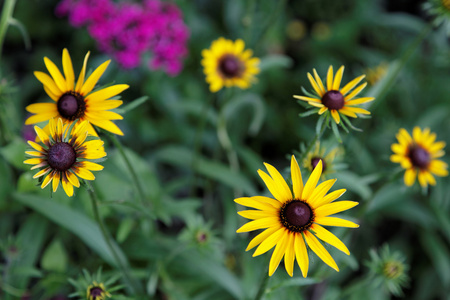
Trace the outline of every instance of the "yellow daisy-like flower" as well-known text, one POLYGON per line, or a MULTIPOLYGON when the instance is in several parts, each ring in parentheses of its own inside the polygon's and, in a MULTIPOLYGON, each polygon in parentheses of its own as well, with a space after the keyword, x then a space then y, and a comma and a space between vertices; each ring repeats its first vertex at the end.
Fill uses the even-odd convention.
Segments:
POLYGON ((303 161, 303 166, 311 172, 315 169, 319 161, 322 161, 322 179, 327 175, 335 172, 334 167, 334 162, 339 153, 341 149, 337 147, 333 148, 327 152, 325 148, 321 147, 319 140, 314 146, 313 150, 307 153, 305 158, 303 161))
POLYGON ((309 73, 307 75, 316 95, 311 94, 310 97, 294 95, 294 98, 308 102, 309 105, 319 108, 318 113, 320 115, 330 110, 332 118, 338 125, 340 122, 340 114, 357 119, 357 114, 370 114, 370 112, 360 107, 354 107, 357 105, 369 102, 374 100, 374 97, 370 97, 354 98, 366 87, 367 83, 364 83, 356 87, 361 80, 366 76, 364 74, 351 81, 342 88, 340 86, 344 70, 344 66, 341 66, 333 77, 333 68, 331 65, 328 70, 326 82, 326 88, 323 84, 315 69, 313 69, 314 77, 309 73))
MULTIPOLYGON (((76 84, 73 66, 68 50, 64 48, 62 58, 64 77, 61 73, 57 66, 48 58, 44 56, 44 62, 51 76, 43 72, 37 71, 33 72, 36 77, 43 85, 45 91, 55 103, 40 103, 32 104, 26 107, 27 111, 34 114, 25 121, 25 125, 34 124, 54 118, 61 118, 66 123, 71 123, 77 119, 89 121, 88 128, 89 134, 97 136, 92 124, 118 135, 123 135, 122 131, 110 120, 122 120, 122 116, 109 110, 119 107, 123 102, 120 100, 108 100, 130 87, 125 84, 114 85, 94 92, 92 91, 109 64, 110 60, 106 61, 93 71, 91 75, 85 80, 86 68, 89 52, 86 54, 83 65, 76 84)), ((48 133, 47 127, 44 131, 48 133)))
POLYGON ((237 232, 246 232, 261 229, 266 229, 251 240, 246 251, 258 246, 252 256, 260 255, 275 247, 269 266, 269 277, 274 273, 283 257, 286 271, 292 277, 295 258, 304 277, 307 276, 309 261, 306 244, 328 265, 339 272, 338 267, 333 258, 316 237, 324 241, 349 255, 349 250, 336 236, 322 226, 360 227, 353 222, 339 218, 329 216, 356 206, 359 202, 347 201, 332 202, 341 196, 347 190, 343 189, 332 192, 326 195, 337 179, 327 180, 316 187, 322 172, 322 161, 318 163, 305 185, 303 183, 300 169, 294 156, 291 158, 291 173, 293 188, 293 193, 279 172, 271 165, 265 164, 270 176, 261 170, 257 171, 275 199, 261 196, 237 198, 234 201, 242 205, 257 209, 240 211, 238 214, 253 221, 247 223, 237 230, 237 232))
POLYGON ((111 294, 108 291, 107 292, 103 283, 100 283, 100 284, 95 281, 94 280, 93 284, 88 287, 86 293, 87 291, 87 299, 90 300, 104 300, 107 298, 111 298, 111 294))
POLYGON ((394 153, 390 158, 392 162, 400 164, 406 170, 404 176, 404 181, 407 186, 412 186, 417 178, 421 187, 427 187, 428 183, 435 186, 436 181, 433 175, 443 177, 448 175, 448 164, 436 158, 444 156, 444 152, 445 142, 441 141, 435 143, 436 133, 431 133, 429 128, 422 129, 414 126, 412 138, 404 128, 400 129, 396 136, 398 143, 391 144, 391 148, 394 153))
POLYGON ((210 49, 205 49, 201 52, 203 58, 201 62, 204 68, 204 72, 206 76, 206 82, 209 83, 211 92, 217 92, 225 86, 226 87, 236 86, 242 89, 245 89, 249 87, 251 83, 256 81, 255 75, 260 71, 258 67, 260 60, 257 58, 252 57, 253 53, 250 49, 244 50, 245 46, 244 41, 239 39, 234 42, 221 37, 217 40, 213 41, 210 49))
POLYGON ((367 75, 366 79, 369 83, 369 84, 373 86, 374 85, 385 76, 389 68, 389 66, 386 62, 382 62, 377 66, 373 68, 367 68, 365 72, 367 73, 367 75))
POLYGON ((104 167, 89 160, 101 159, 107 155, 103 149, 103 141, 96 139, 87 141, 89 121, 84 121, 76 127, 64 124, 60 117, 57 122, 53 118, 49 122, 49 126, 50 136, 37 126, 34 127, 40 143, 36 143, 32 141, 27 142, 34 150, 24 152, 31 157, 23 162, 26 164, 34 165, 31 169, 39 169, 41 170, 32 177, 37 178, 47 175, 41 185, 42 190, 52 181, 53 193, 57 189, 60 182, 64 190, 69 197, 74 193, 73 186, 79 187, 80 183, 77 177, 87 180, 94 180, 95 178, 91 171, 99 171, 104 167))

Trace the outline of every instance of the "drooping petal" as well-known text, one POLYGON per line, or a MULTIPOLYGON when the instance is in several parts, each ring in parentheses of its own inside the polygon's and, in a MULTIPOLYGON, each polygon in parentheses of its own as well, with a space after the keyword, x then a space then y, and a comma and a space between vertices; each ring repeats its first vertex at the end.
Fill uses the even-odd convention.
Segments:
POLYGON ((275 271, 278 267, 280 262, 284 255, 286 251, 287 241, 288 243, 288 237, 289 233, 285 232, 282 236, 278 242, 272 255, 269 264, 269 276, 272 276, 275 271))
POLYGON ((341 123, 340 122, 340 118, 339 114, 337 110, 332 109, 331 111, 331 115, 334 120, 336 123, 337 124, 341 123))
POLYGON ((304 235, 306 240, 306 242, 311 249, 315 252, 320 259, 332 268, 339 272, 339 269, 337 265, 334 260, 329 253, 311 232, 307 231, 306 231, 304 235))
POLYGON ((295 256, 295 249, 294 247, 295 235, 294 233, 290 233, 288 234, 287 235, 287 242, 285 254, 284 261, 285 268, 287 272, 291 277, 293 276, 293 272, 295 256))
POLYGON ((405 171, 404 177, 404 181, 405 185, 410 186, 412 186, 414 184, 417 172, 415 169, 411 168, 405 171))
POLYGON ((298 233, 295 236, 294 244, 295 250, 295 254, 297 262, 301 270, 303 277, 306 278, 307 276, 309 265, 309 259, 308 254, 305 243, 303 239, 302 234, 298 233))
POLYGON ((348 249, 343 242, 332 233, 318 224, 312 224, 314 225, 310 228, 315 232, 315 235, 320 239, 333 246, 348 255, 350 255, 350 253, 348 249))

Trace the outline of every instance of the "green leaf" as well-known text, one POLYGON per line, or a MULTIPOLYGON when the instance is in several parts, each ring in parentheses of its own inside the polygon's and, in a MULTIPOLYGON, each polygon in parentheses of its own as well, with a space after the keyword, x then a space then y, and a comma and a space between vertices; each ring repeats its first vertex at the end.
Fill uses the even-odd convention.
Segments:
POLYGON ((410 198, 410 191, 404 188, 399 188, 398 182, 394 182, 386 185, 379 189, 370 201, 368 205, 366 213, 371 214, 376 213, 381 210, 388 210, 395 206, 400 205, 404 201, 410 198))
POLYGON ((300 113, 299 116, 301 117, 305 117, 315 114, 317 114, 320 109, 316 108, 312 108, 314 109, 311 109, 303 113, 300 113))
POLYGON ((339 143, 342 143, 342 139, 341 139, 340 135, 336 122, 335 123, 333 119, 331 122, 331 124, 332 130, 335 136, 339 143))
POLYGON ((261 72, 274 68, 278 67, 279 68, 289 68, 293 63, 292 59, 288 56, 284 55, 269 55, 264 57, 260 58, 260 62, 259 67, 261 72))
POLYGON ((369 199, 372 194, 371 188, 362 180, 360 176, 348 171, 342 171, 335 174, 337 179, 336 183, 334 187, 335 189, 344 188, 357 194, 363 199, 365 200, 369 199))
MULTIPOLYGON (((89 247, 107 262, 113 266, 118 267, 113 255, 110 250, 101 232, 99 227, 95 222, 85 215, 69 207, 63 205, 54 201, 33 195, 16 193, 13 196, 16 200, 38 212, 57 224, 68 230, 77 236, 89 247)), ((118 254, 124 265, 129 265, 126 257, 118 246, 113 241, 113 246, 118 254)))
POLYGON ((420 239, 423 249, 425 250, 435 269, 435 272, 439 275, 438 277, 441 281, 443 286, 450 286, 450 252, 448 248, 439 236, 437 236, 433 231, 420 231, 420 239))
POLYGON ((116 109, 115 111, 120 114, 124 114, 138 107, 147 101, 150 98, 147 96, 142 96, 125 105, 120 108, 116 109))
POLYGON ((56 239, 47 247, 44 253, 41 260, 41 264, 42 268, 49 271, 53 271, 61 273, 65 272, 67 268, 67 264, 68 260, 66 252, 60 240, 56 239))
MULTIPOLYGON (((25 152, 27 148, 27 145, 22 138, 16 137, 8 144, 0 149, 0 153, 6 161, 18 169, 23 170, 27 170, 32 166, 26 165, 22 162, 25 160, 25 152)), ((31 151, 31 146, 30 149, 31 151)))

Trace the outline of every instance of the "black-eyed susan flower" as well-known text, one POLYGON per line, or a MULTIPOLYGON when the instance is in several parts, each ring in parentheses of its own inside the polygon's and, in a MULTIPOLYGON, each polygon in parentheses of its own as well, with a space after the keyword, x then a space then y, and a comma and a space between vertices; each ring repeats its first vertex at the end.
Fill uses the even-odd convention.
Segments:
POLYGON ((362 114, 369 115, 370 112, 362 108, 355 106, 372 101, 376 98, 372 97, 368 97, 356 98, 362 90, 366 87, 367 83, 364 83, 356 87, 365 76, 364 74, 354 79, 344 86, 345 87, 340 88, 342 78, 344 71, 344 66, 341 66, 334 76, 333 72, 333 68, 331 65, 328 70, 325 87, 321 79, 315 69, 313 69, 314 77, 309 73, 307 75, 310 82, 314 90, 314 94, 308 93, 308 96, 302 96, 294 95, 294 98, 305 101, 310 105, 318 108, 317 113, 321 115, 329 112, 336 123, 339 124, 341 120, 340 115, 357 118, 357 114, 362 114))
POLYGON ((47 135, 42 129, 37 126, 34 127, 40 143, 28 141, 33 150, 24 152, 31 157, 23 162, 26 164, 34 165, 31 169, 39 169, 39 172, 34 175, 33 178, 40 178, 45 176, 41 184, 42 189, 52 182, 52 187, 55 193, 60 183, 68 196, 72 196, 74 192, 73 186, 79 187, 80 183, 77 177, 87 180, 94 180, 95 177, 91 171, 99 171, 104 167, 92 161, 93 160, 104 158, 106 154, 103 149, 103 141, 97 139, 86 141, 88 133, 88 121, 84 121, 79 124, 72 124, 77 126, 70 126, 64 123, 60 117, 57 122, 52 118, 49 123, 49 127, 50 135, 47 135))
POLYGON ((237 213, 251 221, 238 228, 237 232, 247 232, 262 229, 266 229, 250 241, 246 251, 258 246, 252 256, 260 255, 275 247, 269 265, 269 276, 273 275, 284 255, 285 270, 292 277, 295 258, 305 278, 308 274, 309 260, 306 245, 314 252, 328 265, 339 272, 338 267, 333 258, 317 238, 324 241, 349 255, 347 247, 333 234, 322 226, 359 227, 354 222, 331 216, 336 213, 350 209, 359 203, 352 201, 344 201, 332 202, 341 196, 346 190, 342 189, 327 194, 337 179, 327 180, 316 187, 322 172, 322 161, 318 163, 305 185, 303 183, 300 169, 294 155, 291 160, 292 192, 280 173, 271 165, 265 164, 270 175, 258 169, 259 174, 274 198, 260 196, 237 198, 235 202, 248 207, 254 208, 257 210, 245 210, 237 213))
POLYGON ((369 68, 365 71, 367 75, 366 78, 367 82, 371 85, 374 85, 385 76, 388 70, 389 66, 386 62, 383 62, 379 64, 379 65, 372 68, 369 68))
POLYGON ((421 187, 427 187, 428 184, 435 185, 436 181, 433 175, 444 177, 448 175, 448 165, 444 162, 437 159, 445 155, 444 149, 446 143, 442 141, 436 142, 436 134, 430 132, 429 128, 422 129, 416 126, 414 127, 412 136, 402 127, 396 135, 398 142, 391 145, 391 148, 394 153, 390 158, 392 162, 400 164, 406 170, 404 176, 404 181, 407 186, 412 186, 417 178, 421 187))
POLYGON ((321 146, 319 141, 315 143, 313 150, 308 152, 303 160, 303 167, 307 169, 311 172, 315 169, 319 161, 322 161, 322 178, 324 178, 328 175, 335 172, 335 160, 343 150, 341 148, 337 147, 327 149, 327 148, 321 146))
POLYGON ((260 61, 258 58, 252 57, 253 53, 250 49, 244 50, 245 44, 243 40, 238 39, 234 42, 222 37, 212 42, 210 49, 205 49, 201 52, 203 58, 201 62, 204 68, 204 72, 206 76, 206 81, 210 86, 210 92, 216 92, 224 87, 229 87, 236 86, 242 89, 246 89, 249 88, 250 84, 256 81, 255 75, 259 73, 259 68, 258 66, 260 61))
POLYGON ((83 270, 83 276, 81 276, 76 280, 69 278, 69 282, 76 288, 76 292, 69 295, 69 297, 73 297, 77 296, 81 299, 92 300, 107 300, 105 299, 110 298, 117 295, 112 295, 112 293, 122 288, 122 286, 113 284, 121 277, 118 275, 111 277, 105 281, 102 278, 102 270, 103 269, 99 268, 96 273, 91 275, 87 270, 83 270))
MULTIPOLYGON (((95 86, 111 61, 109 60, 103 63, 93 71, 91 75, 85 80, 86 68, 89 52, 86 54, 83 65, 76 84, 73 66, 68 50, 64 48, 62 58, 63 71, 64 77, 57 66, 48 58, 44 56, 44 62, 50 74, 38 71, 33 72, 35 76, 43 85, 46 94, 55 102, 51 103, 37 103, 26 106, 27 111, 34 114, 25 121, 25 125, 34 124, 54 118, 61 118, 66 123, 71 123, 77 119, 89 121, 88 128, 89 134, 97 136, 92 124, 118 135, 123 135, 122 131, 110 120, 123 120, 122 116, 110 110, 119 107, 123 102, 120 100, 109 99, 116 96, 130 86, 123 84, 119 84, 111 86, 92 92, 95 86)), ((47 127, 44 131, 48 133, 47 127)))
POLYGON ((87 288, 86 295, 87 299, 90 300, 104 300, 107 298, 111 298, 111 294, 106 290, 104 284, 102 283, 98 283, 95 281, 87 288))

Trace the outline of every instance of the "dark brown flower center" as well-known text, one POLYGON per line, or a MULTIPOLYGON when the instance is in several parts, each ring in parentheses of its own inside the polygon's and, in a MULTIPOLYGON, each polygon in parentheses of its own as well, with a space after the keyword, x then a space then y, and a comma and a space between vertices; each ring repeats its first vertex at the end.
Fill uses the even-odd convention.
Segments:
POLYGON ((282 225, 291 231, 296 232, 301 232, 308 229, 311 226, 314 219, 314 215, 309 205, 301 200, 293 200, 283 205, 280 211, 280 217, 282 225))
POLYGON ((345 101, 344 102, 344 97, 339 91, 333 90, 331 90, 324 94, 321 100, 323 105, 325 105, 328 109, 337 110, 341 109, 344 105, 345 101))
POLYGON ((220 59, 219 64, 219 69, 221 73, 224 77, 231 78, 240 76, 242 72, 242 67, 243 69, 242 63, 236 56, 232 55, 225 55, 220 59))
POLYGON ((89 292, 91 297, 93 297, 93 299, 97 299, 97 297, 102 297, 104 292, 104 290, 100 287, 92 287, 89 292))
POLYGON ((76 159, 76 153, 72 146, 65 142, 57 142, 49 148, 47 161, 51 168, 60 171, 65 171, 71 168, 71 166, 75 163, 76 159))
POLYGON ((315 157, 311 159, 312 170, 313 168, 313 171, 319 162, 320 161, 322 161, 322 172, 324 172, 326 168, 326 164, 324 160, 322 158, 318 157, 315 157))
POLYGON ((430 162, 430 156, 429 152, 420 146, 416 145, 409 149, 409 157, 413 166, 417 167, 422 169, 427 168, 430 162))
POLYGON ((59 99, 57 103, 57 108, 60 115, 66 119, 72 121, 79 118, 83 116, 86 109, 84 98, 79 94, 74 92, 70 92, 62 95, 59 99))

